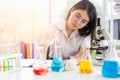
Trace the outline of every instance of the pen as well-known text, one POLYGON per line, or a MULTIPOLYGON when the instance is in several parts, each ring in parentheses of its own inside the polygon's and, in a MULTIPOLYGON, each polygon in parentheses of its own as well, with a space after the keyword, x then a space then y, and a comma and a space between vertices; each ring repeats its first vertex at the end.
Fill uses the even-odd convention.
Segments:
POLYGON ((30 65, 26 66, 21 66, 24 68, 29 68, 27 67, 32 68, 33 66, 33 65, 30 65))

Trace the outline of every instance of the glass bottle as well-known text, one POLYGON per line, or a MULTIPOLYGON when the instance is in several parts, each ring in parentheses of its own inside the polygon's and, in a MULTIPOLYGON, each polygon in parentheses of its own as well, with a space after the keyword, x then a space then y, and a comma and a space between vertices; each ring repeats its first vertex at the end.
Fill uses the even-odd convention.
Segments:
POLYGON ((35 75, 45 75, 49 72, 48 71, 47 65, 45 59, 46 61, 45 57, 46 58, 45 56, 44 47, 40 46, 41 47, 37 47, 38 58, 36 59, 33 65, 33 71, 35 75))
POLYGON ((56 72, 60 72, 64 71, 64 67, 63 60, 61 54, 61 49, 60 51, 61 47, 56 45, 55 46, 55 53, 53 58, 52 65, 51 67, 52 71, 56 72))
POLYGON ((81 50, 82 55, 80 56, 82 56, 81 59, 82 59, 80 63, 79 68, 80 73, 85 74, 89 74, 93 73, 93 67, 90 55, 90 50, 86 48, 82 47, 81 50), (86 57, 87 57, 87 58, 86 59, 86 57))
POLYGON ((104 62, 102 67, 102 71, 101 71, 103 76, 106 77, 111 78, 115 78, 120 77, 120 70, 118 69, 120 69, 118 56, 117 55, 116 50, 115 41, 110 41, 109 44, 109 49, 107 53, 106 52, 104 62))

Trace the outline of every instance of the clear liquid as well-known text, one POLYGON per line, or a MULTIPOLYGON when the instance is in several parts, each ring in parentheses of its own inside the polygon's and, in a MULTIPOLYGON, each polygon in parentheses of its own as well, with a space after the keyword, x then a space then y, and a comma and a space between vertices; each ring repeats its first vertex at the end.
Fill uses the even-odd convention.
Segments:
POLYGON ((111 78, 115 78, 120 77, 119 70, 119 65, 117 61, 110 61, 106 60, 105 59, 104 64, 102 68, 102 75, 105 77, 111 78))
POLYGON ((52 67, 52 71, 56 72, 60 72, 64 71, 64 67, 62 58, 55 58, 57 57, 53 58, 52 65, 51 69, 52 67))

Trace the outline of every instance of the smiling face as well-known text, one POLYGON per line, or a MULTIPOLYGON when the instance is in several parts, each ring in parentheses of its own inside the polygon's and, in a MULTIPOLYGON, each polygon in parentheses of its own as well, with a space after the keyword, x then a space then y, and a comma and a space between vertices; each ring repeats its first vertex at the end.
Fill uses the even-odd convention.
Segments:
POLYGON ((83 28, 86 24, 87 26, 88 21, 89 23, 89 18, 86 10, 83 10, 79 9, 77 10, 71 11, 71 13, 67 21, 67 28, 70 28, 68 29, 73 31, 74 30, 83 28))

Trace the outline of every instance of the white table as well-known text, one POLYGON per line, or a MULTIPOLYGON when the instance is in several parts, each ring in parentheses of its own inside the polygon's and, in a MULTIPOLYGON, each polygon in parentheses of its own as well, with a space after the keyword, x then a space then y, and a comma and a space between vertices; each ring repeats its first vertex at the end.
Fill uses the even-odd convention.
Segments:
MULTIPOLYGON (((8 73, 3 75, 4 76, 0 76, 0 80, 120 80, 120 78, 113 78, 115 79, 109 78, 104 78, 101 74, 101 67, 99 66, 93 66, 94 68, 94 73, 92 74, 81 74, 77 71, 72 71, 58 72, 52 72, 50 68, 49 71, 47 75, 41 76, 36 76, 34 75, 32 67, 23 67, 20 69, 13 72, 8 73)), ((24 64, 21 66, 25 66, 27 64, 32 64, 33 62, 33 60, 22 60, 22 64, 24 64)))

